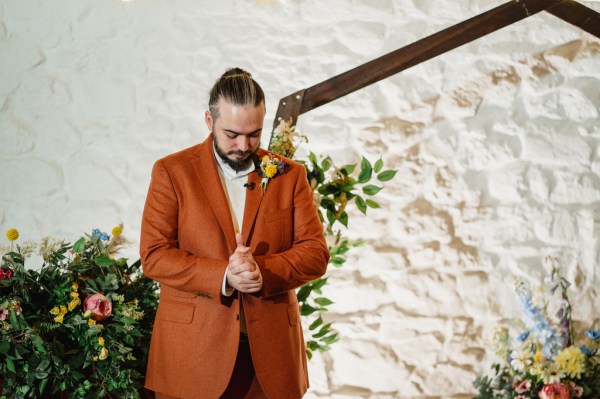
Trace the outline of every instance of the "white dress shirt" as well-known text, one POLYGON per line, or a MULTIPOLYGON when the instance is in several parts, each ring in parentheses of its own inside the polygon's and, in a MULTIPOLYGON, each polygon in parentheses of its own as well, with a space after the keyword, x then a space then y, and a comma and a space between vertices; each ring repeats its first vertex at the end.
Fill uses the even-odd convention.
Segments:
MULTIPOLYGON (((246 195, 247 189, 244 185, 247 183, 247 175, 256 169, 253 161, 248 168, 237 172, 223 161, 213 148, 218 167, 219 174, 221 179, 228 202, 235 233, 241 233, 243 221, 246 195)), ((226 296, 231 296, 234 290, 230 287, 227 289, 226 272, 222 284, 222 294, 226 296)))

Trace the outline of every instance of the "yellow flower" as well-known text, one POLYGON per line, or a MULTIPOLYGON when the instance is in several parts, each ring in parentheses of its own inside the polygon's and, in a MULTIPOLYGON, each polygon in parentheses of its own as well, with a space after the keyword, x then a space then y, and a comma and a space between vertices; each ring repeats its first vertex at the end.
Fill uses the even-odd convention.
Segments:
POLYGON ((103 327, 103 325, 101 324, 96 324, 96 326, 98 329, 102 329, 103 327))
POLYGON ((72 291, 77 291, 79 287, 77 282, 73 282, 72 285, 72 291))
POLYGON ((71 292, 70 295, 72 298, 77 299, 79 298, 79 294, 76 292, 71 292))
POLYGON ((265 163, 269 161, 270 159, 269 155, 264 155, 262 159, 262 162, 266 162, 265 163))
POLYGON ((73 311, 73 309, 75 309, 80 302, 78 299, 73 299, 68 305, 68 309, 69 311, 73 311))
POLYGON ((99 360, 103 360, 107 358, 108 354, 108 350, 104 347, 100 350, 99 360))
POLYGON ((96 321, 92 319, 89 319, 88 322, 88 326, 92 326, 96 324, 96 321))
POLYGON ((114 237, 117 237, 121 235, 123 230, 122 226, 118 225, 120 226, 115 226, 112 230, 112 232, 111 232, 114 237))
POLYGON ((61 314, 57 316, 54 319, 54 321, 57 323, 63 323, 63 316, 64 318, 63 314, 61 314))
POLYGON ((65 314, 67 313, 67 308, 63 305, 61 305, 60 308, 60 314, 64 315, 65 314))
POLYGON ((89 311, 86 311, 83 315, 83 317, 87 318, 90 317, 90 316, 92 312, 88 310, 89 311))
POLYGON ((9 241, 14 241, 18 239, 19 235, 19 234, 18 230, 14 228, 11 228, 7 230, 6 235, 9 241))
POLYGON ((265 170, 265 174, 267 178, 271 178, 275 176, 277 173, 277 166, 273 164, 270 164, 266 166, 265 170))
POLYGON ((277 163, 279 162, 279 160, 276 156, 274 159, 273 157, 273 161, 277 163))
POLYGON ((105 344, 104 338, 102 337, 98 337, 98 342, 100 346, 104 346, 105 344))
POLYGON ((54 308, 50 310, 50 313, 54 315, 58 315, 60 312, 58 307, 54 307, 54 308))
POLYGON ((98 356, 93 356, 93 361, 96 362, 98 361, 98 356))
POLYGON ((560 370, 565 372, 569 377, 578 379, 581 378, 581 374, 585 371, 585 356, 578 347, 571 346, 560 351, 555 358, 555 362, 560 368, 560 370))
POLYGON ((534 358, 534 363, 539 363, 544 360, 544 357, 542 353, 538 351, 535 355, 534 358))

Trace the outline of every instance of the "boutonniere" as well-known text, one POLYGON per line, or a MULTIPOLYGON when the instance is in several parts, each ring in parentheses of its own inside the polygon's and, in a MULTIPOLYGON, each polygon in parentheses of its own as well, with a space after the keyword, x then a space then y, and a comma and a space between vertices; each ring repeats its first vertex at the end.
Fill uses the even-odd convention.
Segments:
POLYGON ((262 177, 261 186, 263 193, 266 191, 269 181, 276 176, 283 173, 285 165, 281 159, 274 157, 270 154, 263 156, 260 163, 260 170, 259 174, 262 177))

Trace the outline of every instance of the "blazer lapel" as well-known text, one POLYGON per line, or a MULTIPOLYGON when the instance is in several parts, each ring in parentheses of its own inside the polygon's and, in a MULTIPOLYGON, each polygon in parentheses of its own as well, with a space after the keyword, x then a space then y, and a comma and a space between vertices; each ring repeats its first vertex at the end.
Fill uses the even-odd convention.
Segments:
POLYGON ((260 185, 262 179, 258 172, 260 165, 257 165, 255 170, 248 175, 248 185, 255 188, 246 191, 245 207, 242 228, 243 243, 248 246, 248 240, 256 218, 263 196, 264 196, 262 188, 260 185))
POLYGON ((232 219, 227 199, 216 164, 213 147, 212 133, 202 144, 200 144, 196 153, 198 157, 192 161, 193 166, 205 194, 216 217, 226 237, 231 253, 237 247, 232 219))

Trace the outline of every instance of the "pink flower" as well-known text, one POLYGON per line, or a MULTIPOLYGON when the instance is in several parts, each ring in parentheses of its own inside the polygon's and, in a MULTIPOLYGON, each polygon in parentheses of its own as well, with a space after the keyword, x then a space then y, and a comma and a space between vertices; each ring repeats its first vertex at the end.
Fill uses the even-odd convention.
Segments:
POLYGON ((583 393, 583 388, 579 386, 576 385, 573 381, 569 382, 569 386, 570 390, 574 393, 576 398, 578 398, 582 397, 583 393))
POLYGON ((522 382, 516 387, 515 388, 516 393, 522 394, 530 390, 531 386, 531 382, 528 380, 526 380, 522 382))
POLYGON ((9 268, 5 273, 5 275, 6 279, 10 279, 12 275, 12 272, 9 268))
POLYGON ((0 307, 0 321, 4 321, 8 315, 9 313, 7 309, 0 307))
POLYGON ((111 315, 112 309, 112 304, 104 295, 100 294, 95 294, 88 296, 84 303, 84 312, 91 312, 91 318, 94 320, 99 321, 103 320, 111 315))
POLYGON ((565 384, 559 383, 549 384, 545 385, 539 393, 539 399, 571 399, 569 388, 565 384))
POLYGON ((512 387, 515 388, 521 384, 522 380, 520 377, 515 377, 512 382, 512 387))

